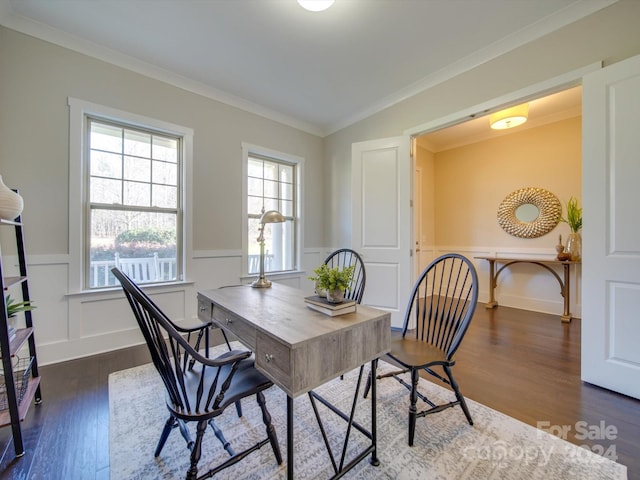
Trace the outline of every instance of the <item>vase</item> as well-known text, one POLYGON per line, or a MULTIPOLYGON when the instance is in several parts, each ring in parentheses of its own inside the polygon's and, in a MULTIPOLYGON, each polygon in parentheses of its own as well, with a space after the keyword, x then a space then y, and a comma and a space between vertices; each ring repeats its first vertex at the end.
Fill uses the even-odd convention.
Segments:
POLYGON ((20 195, 12 190, 3 183, 1 174, 0 177, 0 219, 13 220, 20 215, 23 209, 23 200, 20 195))
POLYGON ((582 247, 581 234, 578 232, 573 232, 568 235, 566 246, 566 251, 570 253, 571 257, 571 261, 581 261, 581 253, 582 247))
POLYGON ((326 293, 326 297, 328 302, 333 303, 340 303, 344 301, 344 290, 336 289, 334 290, 327 290, 326 293))
POLYGON ((326 289, 323 288, 319 286, 318 282, 316 282, 315 285, 315 293, 320 297, 326 298, 326 289))

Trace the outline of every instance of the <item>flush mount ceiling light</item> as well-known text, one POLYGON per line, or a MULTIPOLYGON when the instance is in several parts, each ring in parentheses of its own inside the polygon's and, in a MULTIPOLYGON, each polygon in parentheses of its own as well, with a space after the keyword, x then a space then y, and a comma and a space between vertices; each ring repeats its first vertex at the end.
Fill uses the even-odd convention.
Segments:
POLYGON ((522 104, 495 113, 490 115, 490 125, 492 129, 506 129, 515 127, 521 125, 527 121, 529 105, 527 104, 522 104))
POLYGON ((334 2, 334 0, 297 0, 300 5, 307 10, 315 12, 323 11, 329 8, 334 2))

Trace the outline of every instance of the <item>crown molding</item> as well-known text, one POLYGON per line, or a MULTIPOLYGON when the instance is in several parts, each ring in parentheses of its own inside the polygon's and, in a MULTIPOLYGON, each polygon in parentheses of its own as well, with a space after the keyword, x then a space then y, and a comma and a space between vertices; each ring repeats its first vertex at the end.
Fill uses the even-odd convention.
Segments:
POLYGON ((319 137, 325 136, 321 128, 250 101, 233 95, 200 82, 196 81, 128 55, 116 51, 67 33, 60 30, 17 14, 12 10, 9 0, 0 0, 0 25, 19 32, 134 72, 219 102, 319 137))
POLYGON ((572 23, 615 3, 620 0, 578 0, 563 9, 456 62, 376 102, 369 107, 328 125, 318 125, 309 123, 223 91, 210 86, 113 50, 85 40, 39 22, 34 21, 18 14, 13 10, 10 0, 0 0, 0 25, 34 37, 166 83, 185 90, 319 137, 325 137, 382 111, 463 73, 488 62, 512 50, 572 23))

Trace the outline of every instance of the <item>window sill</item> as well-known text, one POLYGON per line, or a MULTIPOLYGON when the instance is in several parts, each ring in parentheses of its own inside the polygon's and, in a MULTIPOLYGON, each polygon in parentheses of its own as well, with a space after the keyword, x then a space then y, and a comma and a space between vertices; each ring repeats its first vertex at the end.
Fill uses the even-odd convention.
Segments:
MULTIPOLYGON (((305 275, 307 272, 299 270, 293 270, 295 271, 279 272, 265 272, 265 277, 272 280, 294 278, 300 277, 305 275)), ((240 276, 240 280, 244 283, 245 282, 250 282, 257 279, 259 276, 259 274, 253 274, 249 275, 240 276)))
MULTIPOLYGON (((122 286, 114 286, 113 287, 85 290, 81 290, 73 292, 69 292, 65 295, 66 297, 85 296, 107 294, 111 294, 115 292, 122 292, 122 286)), ((177 281, 175 282, 155 283, 143 284, 137 284, 144 290, 153 290, 165 288, 170 288, 191 286, 195 285, 193 281, 177 281)))

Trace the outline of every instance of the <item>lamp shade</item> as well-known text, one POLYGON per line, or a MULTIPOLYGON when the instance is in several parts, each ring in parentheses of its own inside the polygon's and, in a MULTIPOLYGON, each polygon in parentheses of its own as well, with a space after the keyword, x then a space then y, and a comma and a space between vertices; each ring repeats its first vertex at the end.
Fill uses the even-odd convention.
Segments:
POLYGON ((334 2, 334 0, 298 0, 298 2, 301 6, 307 10, 315 12, 323 11, 329 8, 334 2))
POLYGON ((281 223, 286 221, 285 217, 281 213, 276 210, 270 210, 263 213, 260 219, 260 224, 277 223, 281 223))
POLYGON ((490 125, 492 129, 506 129, 518 126, 526 122, 528 116, 529 104, 522 104, 495 113, 490 115, 490 125))

